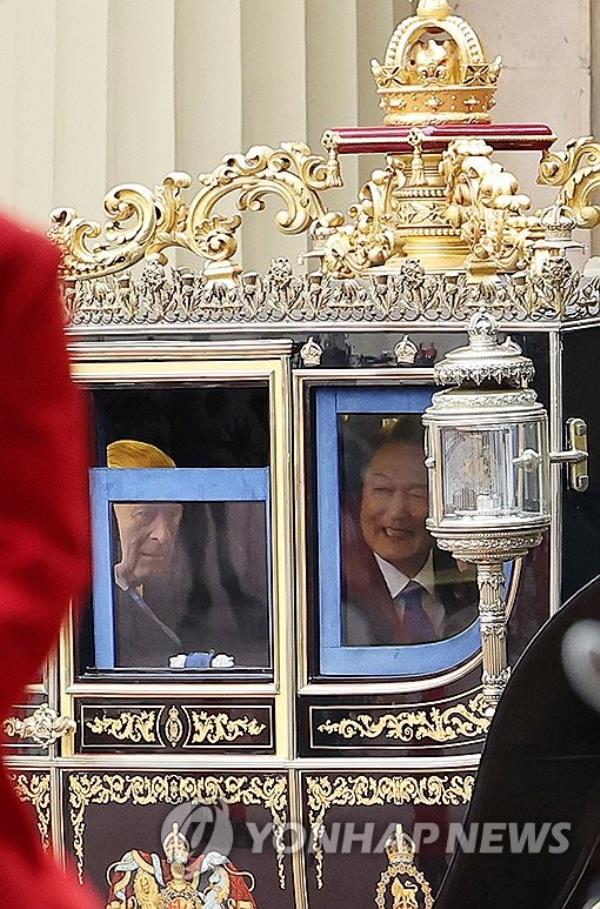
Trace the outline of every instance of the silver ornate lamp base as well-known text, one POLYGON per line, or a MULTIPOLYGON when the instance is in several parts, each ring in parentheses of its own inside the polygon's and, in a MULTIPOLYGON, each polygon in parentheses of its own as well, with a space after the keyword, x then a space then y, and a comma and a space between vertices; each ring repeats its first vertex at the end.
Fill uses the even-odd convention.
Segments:
POLYGON ((491 531, 487 534, 478 534, 469 540, 449 537, 436 537, 440 548, 451 552, 454 558, 475 564, 480 597, 479 602, 480 625, 482 642, 482 690, 487 704, 486 715, 492 717, 510 677, 507 649, 507 610, 505 564, 526 555, 528 551, 541 543, 543 530, 533 529, 527 532, 491 531))

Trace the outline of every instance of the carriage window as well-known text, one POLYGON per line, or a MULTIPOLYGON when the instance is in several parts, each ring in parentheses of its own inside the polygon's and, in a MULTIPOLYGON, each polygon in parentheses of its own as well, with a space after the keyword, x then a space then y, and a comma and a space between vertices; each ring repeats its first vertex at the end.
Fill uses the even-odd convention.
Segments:
POLYGON ((111 672, 208 674, 269 673, 272 665, 268 393, 266 388, 216 387, 193 389, 109 389, 95 392, 97 465, 91 472, 93 558, 93 602, 81 626, 79 664, 80 674, 97 671, 111 672))
POLYGON ((319 663, 320 675, 419 677, 447 671, 473 657, 480 645, 478 621, 478 591, 474 567, 458 562, 437 547, 426 526, 429 507, 421 415, 431 401, 431 391, 425 387, 317 388, 316 392, 316 441, 319 663))

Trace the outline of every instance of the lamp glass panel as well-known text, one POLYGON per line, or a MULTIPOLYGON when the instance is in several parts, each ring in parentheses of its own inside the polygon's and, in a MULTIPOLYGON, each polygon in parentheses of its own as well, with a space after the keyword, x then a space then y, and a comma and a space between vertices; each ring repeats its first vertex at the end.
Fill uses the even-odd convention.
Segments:
POLYGON ((547 514, 549 510, 548 493, 549 482, 548 477, 548 456, 545 427, 541 422, 536 421, 512 427, 513 451, 513 486, 515 494, 515 503, 518 513, 530 516, 547 514))
POLYGON ((510 427, 502 427, 491 429, 478 429, 450 427, 442 429, 442 442, 444 459, 444 517, 455 517, 480 515, 501 516, 514 515, 516 508, 514 481, 514 473, 512 467, 512 435, 510 427))
POLYGON ((488 428, 447 427, 441 430, 444 467, 444 518, 476 517, 503 518, 512 519, 547 513, 547 451, 541 422, 526 423, 488 428))

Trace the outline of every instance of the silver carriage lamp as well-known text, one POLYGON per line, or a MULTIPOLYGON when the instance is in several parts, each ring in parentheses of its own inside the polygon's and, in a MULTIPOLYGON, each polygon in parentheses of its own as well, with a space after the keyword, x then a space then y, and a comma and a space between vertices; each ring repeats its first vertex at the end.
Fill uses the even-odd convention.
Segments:
POLYGON ((510 338, 501 343, 493 316, 482 310, 471 319, 468 346, 453 351, 435 367, 436 384, 456 386, 436 393, 422 420, 426 428, 426 464, 429 470, 430 514, 426 525, 440 547, 451 552, 456 559, 477 565, 483 662, 482 683, 491 716, 511 675, 507 659, 507 617, 504 564, 521 557, 538 544, 551 522, 549 468, 551 460, 570 463, 571 485, 581 491, 587 488, 587 428, 583 420, 569 420, 570 451, 549 454, 548 417, 534 390, 528 387, 534 375, 533 363, 510 338))

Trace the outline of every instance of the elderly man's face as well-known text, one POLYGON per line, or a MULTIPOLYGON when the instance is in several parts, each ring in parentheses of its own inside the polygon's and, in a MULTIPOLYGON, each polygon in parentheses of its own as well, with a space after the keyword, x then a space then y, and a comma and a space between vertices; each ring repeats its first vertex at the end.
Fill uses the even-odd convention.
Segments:
POLYGON ((401 443, 391 443, 379 448, 368 465, 364 479, 360 515, 361 528, 365 541, 372 551, 411 577, 422 568, 434 543, 425 526, 428 510, 427 472, 424 462, 423 450, 417 445, 401 443))
POLYGON ((119 532, 121 547, 121 562, 116 567, 117 574, 130 585, 138 584, 169 569, 173 554, 177 535, 183 512, 183 506, 177 503, 161 503, 139 502, 137 503, 115 504, 114 509, 119 532))

